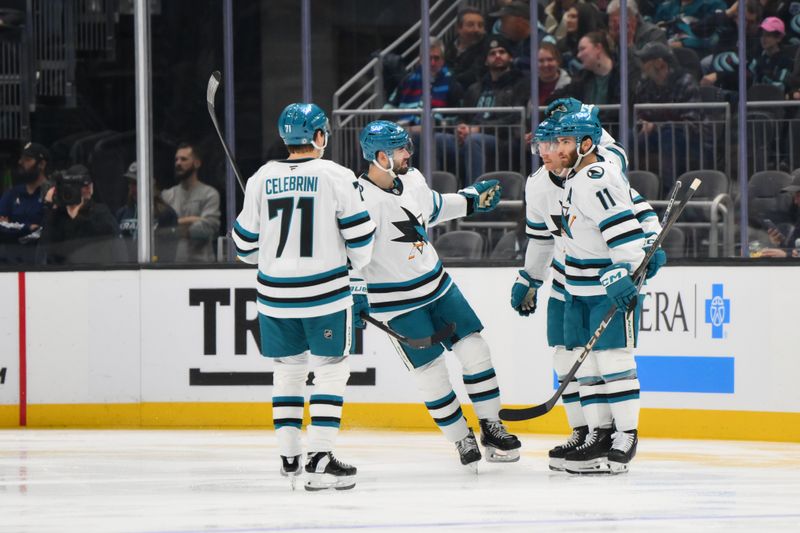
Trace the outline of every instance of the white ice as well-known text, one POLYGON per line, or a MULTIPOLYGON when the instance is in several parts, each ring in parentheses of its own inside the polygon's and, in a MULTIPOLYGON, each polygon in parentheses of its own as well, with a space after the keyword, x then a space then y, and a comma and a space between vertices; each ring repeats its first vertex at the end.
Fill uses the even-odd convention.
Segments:
POLYGON ((560 436, 524 435, 522 460, 517 464, 480 464, 478 476, 461 466, 454 447, 438 433, 343 431, 338 440, 337 457, 358 467, 357 487, 350 491, 310 493, 290 490, 287 480, 279 476, 275 435, 272 431, 116 430, 7 430, 0 432, 0 531, 17 533, 80 532, 176 533, 207 531, 230 533, 278 531, 556 531, 560 532, 625 531, 800 531, 800 444, 643 439, 630 474, 613 477, 572 477, 547 470, 546 452, 560 436))

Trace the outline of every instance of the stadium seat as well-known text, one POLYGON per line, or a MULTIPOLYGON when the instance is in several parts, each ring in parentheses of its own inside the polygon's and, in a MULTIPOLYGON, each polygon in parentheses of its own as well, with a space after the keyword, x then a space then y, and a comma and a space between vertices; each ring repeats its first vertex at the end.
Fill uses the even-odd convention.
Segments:
POLYGON ((502 188, 502 200, 522 200, 524 196, 525 178, 517 172, 511 171, 495 171, 485 173, 476 178, 475 182, 494 179, 498 180, 502 188))
POLYGON ((458 230, 445 233, 438 238, 435 243, 436 250, 440 257, 444 259, 480 259, 483 254, 484 241, 482 236, 477 232, 465 230, 458 230))
POLYGON ((685 234, 681 228, 673 226, 665 237, 661 245, 667 255, 668 263, 670 259, 680 259, 686 257, 686 238, 685 234))
POLYGON ((431 174, 431 188, 436 191, 443 194, 457 192, 458 188, 458 181, 455 175, 449 172, 443 171, 433 171, 431 174))
POLYGON ((656 174, 648 171, 637 170, 635 171, 629 171, 627 175, 630 185, 647 200, 656 200, 660 199, 661 185, 660 180, 656 174))
POLYGON ((781 192, 782 188, 787 186, 791 181, 791 176, 785 172, 773 170, 759 172, 753 175, 748 182, 748 208, 750 224, 756 227, 764 227, 764 220, 769 219, 776 224, 794 222, 789 216, 791 200, 787 194, 781 192))
POLYGON ((512 260, 517 258, 517 256, 524 252, 518 249, 518 243, 517 234, 515 231, 506 232, 498 241, 490 255, 490 259, 495 260, 512 260))

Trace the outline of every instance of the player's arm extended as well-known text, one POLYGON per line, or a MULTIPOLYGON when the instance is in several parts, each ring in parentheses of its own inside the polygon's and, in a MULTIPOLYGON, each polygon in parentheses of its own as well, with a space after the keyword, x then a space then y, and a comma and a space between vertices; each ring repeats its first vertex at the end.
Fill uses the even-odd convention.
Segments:
POLYGON ((247 180, 242 211, 238 215, 231 233, 236 249, 238 260, 251 264, 257 264, 260 236, 259 232, 260 224, 261 187, 257 187, 256 183, 262 183, 257 174, 247 180))

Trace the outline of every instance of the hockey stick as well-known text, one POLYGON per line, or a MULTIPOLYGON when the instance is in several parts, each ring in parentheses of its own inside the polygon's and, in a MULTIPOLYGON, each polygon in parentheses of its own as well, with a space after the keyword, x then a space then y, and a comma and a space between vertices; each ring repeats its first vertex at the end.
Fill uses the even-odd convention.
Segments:
POLYGON ((435 332, 432 336, 421 338, 408 338, 398 333, 382 322, 377 320, 362 312, 360 316, 363 320, 375 326, 400 342, 416 349, 423 349, 440 343, 444 340, 452 336, 455 331, 455 324, 449 323, 443 328, 435 332))
POLYGON ((221 75, 219 71, 213 71, 209 79, 207 89, 207 100, 208 110, 215 129, 223 148, 229 163, 233 170, 239 184, 243 192, 245 191, 245 184, 240 171, 236 163, 222 134, 216 115, 214 103, 216 92, 221 83, 221 75))
MULTIPOLYGON (((455 330, 455 324, 449 324, 429 337, 421 338, 410 338, 400 335, 385 324, 362 312, 361 318, 367 322, 374 325, 399 341, 411 347, 421 349, 441 342, 452 335, 455 330)), ((216 92, 221 83, 221 75, 219 71, 213 71, 209 79, 207 89, 207 98, 208 110, 212 121, 227 158, 233 170, 239 184, 244 193, 245 185, 238 167, 224 139, 216 116, 214 103, 216 92)))
MULTIPOLYGON (((617 311, 617 307, 612 304, 610 308, 585 346, 570 370, 564 377, 555 393, 544 404, 521 408, 507 408, 501 409, 499 414, 501 419, 507 421, 521 421, 539 417, 549 412, 556 404, 565 389, 574 377, 577 371, 609 324, 617 311)), ((632 278, 638 281, 640 277, 644 277, 649 260, 661 244, 671 228, 685 208, 689 201, 701 184, 701 180, 694 179, 685 196, 674 211, 669 216, 662 230, 648 251, 641 263, 633 273, 632 278)))
MULTIPOLYGON (((682 186, 682 183, 679 179, 674 185, 670 195, 670 198, 660 223, 662 228, 665 226, 674 204, 678 193, 682 186)), ((629 322, 631 316, 634 312, 636 305, 636 300, 633 300, 627 310, 626 318, 629 322)), ((639 278, 636 288, 639 294, 647 276, 643 276, 639 278)))

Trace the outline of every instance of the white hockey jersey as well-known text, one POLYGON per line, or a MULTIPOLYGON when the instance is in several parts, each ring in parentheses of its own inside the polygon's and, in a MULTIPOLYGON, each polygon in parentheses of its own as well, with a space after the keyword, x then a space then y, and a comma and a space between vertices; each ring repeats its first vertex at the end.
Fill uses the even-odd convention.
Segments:
POLYGON ((428 304, 445 294, 452 284, 452 280, 445 270, 427 235, 427 228, 467 214, 467 199, 459 194, 441 194, 429 188, 423 175, 413 167, 404 175, 397 177, 393 190, 385 190, 372 183, 366 175, 361 176, 362 193, 370 215, 377 227, 372 261, 359 271, 366 281, 371 315, 382 320, 387 320, 428 304))
POLYGON ((561 228, 565 251, 564 264, 566 291, 573 296, 595 296, 607 294, 599 279, 599 270, 615 263, 627 263, 632 271, 639 266, 644 257, 645 231, 634 213, 634 203, 629 186, 617 166, 604 161, 599 161, 585 167, 565 181, 561 204, 561 228))
MULTIPOLYGON (((549 172, 541 167, 527 179, 525 192, 526 206, 526 232, 528 239, 524 268, 532 278, 542 281, 547 279, 549 267, 552 267, 552 297, 563 301, 565 292, 565 251, 561 236, 561 202, 564 191, 564 179, 549 172)), ((642 225, 647 237, 661 232, 655 211, 637 191, 630 189, 630 195, 634 205, 633 212, 642 225)), ((626 165, 627 160, 624 155, 625 151, 618 148, 610 152, 607 146, 599 146, 598 151, 598 159, 606 161, 622 170, 626 165)), ((621 175, 626 184, 626 179, 621 175)))
POLYGON ((358 182, 353 172, 331 161, 313 158, 267 162, 247 182, 243 208, 236 220, 232 234, 240 261, 258 264, 258 311, 264 315, 280 318, 294 318, 319 316, 343 310, 352 304, 347 260, 356 268, 363 268, 371 258, 375 228, 359 193, 358 182))

